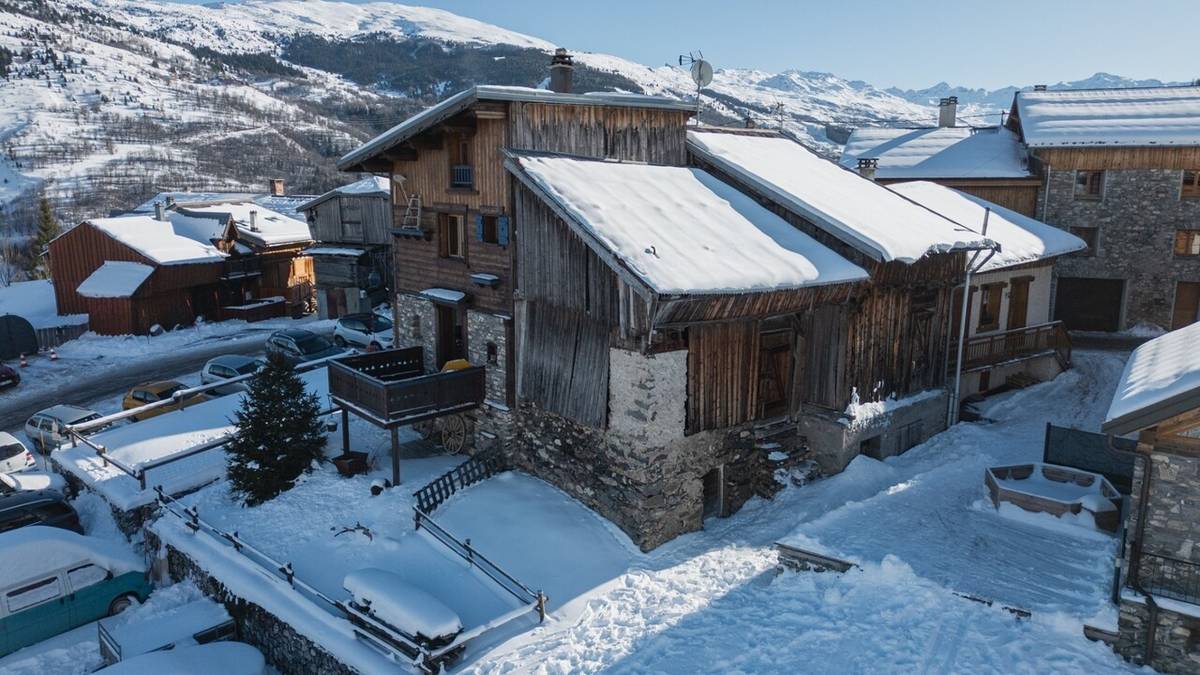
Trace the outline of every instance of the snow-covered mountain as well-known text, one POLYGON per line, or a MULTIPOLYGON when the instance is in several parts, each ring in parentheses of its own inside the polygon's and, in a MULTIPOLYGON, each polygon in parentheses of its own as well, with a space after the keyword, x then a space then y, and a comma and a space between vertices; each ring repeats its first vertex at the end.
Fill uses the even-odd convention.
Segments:
MULTIPOLYGON (((479 82, 537 86, 547 77, 548 54, 557 44, 440 10, 382 2, 356 4, 323 0, 251 0, 242 3, 197 5, 153 0, 0 0, 0 197, 9 225, 27 225, 34 194, 46 192, 69 222, 133 205, 161 189, 263 189, 269 177, 284 177, 291 191, 316 193, 355 177, 337 174, 332 165, 343 152, 452 92, 479 82)), ((887 91, 822 72, 720 69, 702 97, 702 119, 729 123, 752 118, 761 126, 782 126, 820 151, 837 152, 827 130, 864 125, 932 124, 937 93, 887 91)), ((607 54, 576 54, 576 90, 622 90, 692 98, 696 89, 685 68, 650 67, 607 54)), ((1001 105, 982 94, 975 98, 960 94, 964 115, 996 111, 1001 105)))
MULTIPOLYGON (((961 105, 973 106, 983 112, 992 112, 1002 110, 1008 110, 1012 103, 1014 94, 1018 91, 1033 89, 1033 85, 1018 86, 1009 86, 996 89, 971 88, 951 85, 945 82, 941 82, 931 87, 920 89, 911 89, 887 88, 888 93, 917 104, 936 105, 941 97, 957 96, 961 105)), ((1090 77, 1084 79, 1047 85, 1049 89, 1095 89, 1129 87, 1152 87, 1184 83, 1166 82, 1155 79, 1134 79, 1102 72, 1098 72, 1090 77)))

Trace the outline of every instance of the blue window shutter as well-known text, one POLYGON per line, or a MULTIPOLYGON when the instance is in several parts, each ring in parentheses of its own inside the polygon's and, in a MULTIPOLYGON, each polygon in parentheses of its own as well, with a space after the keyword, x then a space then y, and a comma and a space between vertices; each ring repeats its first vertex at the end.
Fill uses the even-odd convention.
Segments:
POLYGON ((483 214, 475 214, 475 221, 476 237, 478 241, 484 241, 483 214))
POLYGON ((498 244, 506 246, 509 244, 510 231, 509 228, 509 216, 500 216, 497 220, 497 234, 498 244))

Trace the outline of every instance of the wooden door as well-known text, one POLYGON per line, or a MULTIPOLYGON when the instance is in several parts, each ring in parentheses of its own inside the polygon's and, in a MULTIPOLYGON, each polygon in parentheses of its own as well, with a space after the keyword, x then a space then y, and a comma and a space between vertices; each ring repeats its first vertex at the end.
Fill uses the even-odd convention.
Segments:
POLYGON ((1200 306, 1200 282, 1178 282, 1176 290, 1172 319, 1171 329, 1174 330, 1195 323, 1198 317, 1197 311, 1200 306))
POLYGON ((457 359, 465 358, 465 349, 466 339, 464 323, 462 319, 462 313, 458 307, 451 305, 445 305, 437 304, 436 309, 436 341, 437 357, 435 365, 439 370, 446 362, 457 359))
POLYGON ((1069 330, 1114 331, 1119 330, 1124 287, 1124 279, 1075 278, 1063 277, 1058 280, 1055 304, 1055 319, 1063 321, 1069 330))
POLYGON ((1033 278, 1027 277, 1020 277, 1011 280, 1007 321, 1007 329, 1010 330, 1027 327, 1028 323, 1028 305, 1030 284, 1033 278))
POLYGON ((759 418, 777 417, 790 411, 789 398, 792 387, 792 352, 793 330, 775 330, 759 334, 759 369, 758 386, 759 418))

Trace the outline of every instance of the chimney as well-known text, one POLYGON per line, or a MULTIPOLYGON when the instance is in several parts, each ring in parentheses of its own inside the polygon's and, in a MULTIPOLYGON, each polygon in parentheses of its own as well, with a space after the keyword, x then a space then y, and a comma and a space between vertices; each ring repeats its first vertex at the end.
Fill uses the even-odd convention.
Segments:
POLYGON ((552 92, 565 94, 571 93, 572 87, 573 65, 573 57, 563 48, 558 48, 553 55, 550 66, 550 80, 549 87, 552 92))
POLYGON ((285 196, 284 180, 279 178, 274 179, 270 179, 269 184, 269 192, 271 196, 285 196))
POLYGON ((1033 90, 1036 92, 1042 92, 1047 91, 1047 85, 1043 84, 1035 84, 1033 90))
POLYGON ((858 171, 861 176, 869 180, 875 181, 878 162, 878 158, 859 158, 857 162, 858 171))
POLYGON ((956 124, 957 108, 958 100, 956 96, 941 98, 939 102, 939 114, 938 127, 954 127, 956 124))
POLYGON ((258 214, 257 210, 251 210, 249 213, 249 227, 250 231, 254 232, 258 232, 258 226, 257 222, 258 218, 258 214))
POLYGON ((156 201, 154 205, 155 209, 155 219, 159 221, 165 221, 167 220, 165 215, 163 202, 156 201))
POLYGON ((166 200, 166 208, 170 209, 175 206, 176 200, 174 196, 167 195, 166 200))

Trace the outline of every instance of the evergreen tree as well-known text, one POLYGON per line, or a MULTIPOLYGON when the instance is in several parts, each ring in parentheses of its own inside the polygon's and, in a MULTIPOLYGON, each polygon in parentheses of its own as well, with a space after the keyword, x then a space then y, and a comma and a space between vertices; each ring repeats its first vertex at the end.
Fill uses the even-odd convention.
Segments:
POLYGON ((320 407, 317 396, 309 392, 291 364, 277 354, 271 354, 266 365, 249 380, 249 390, 236 414, 237 434, 227 446, 229 461, 227 472, 234 492, 248 507, 260 504, 291 488, 300 475, 311 470, 315 461, 322 459, 325 440, 319 416, 320 407))
POLYGON ((40 201, 39 209, 38 226, 33 243, 33 247, 29 257, 29 274, 31 278, 38 279, 49 278, 49 268, 46 258, 43 254, 51 241, 60 235, 60 226, 54 215, 51 205, 47 197, 43 195, 40 201))

